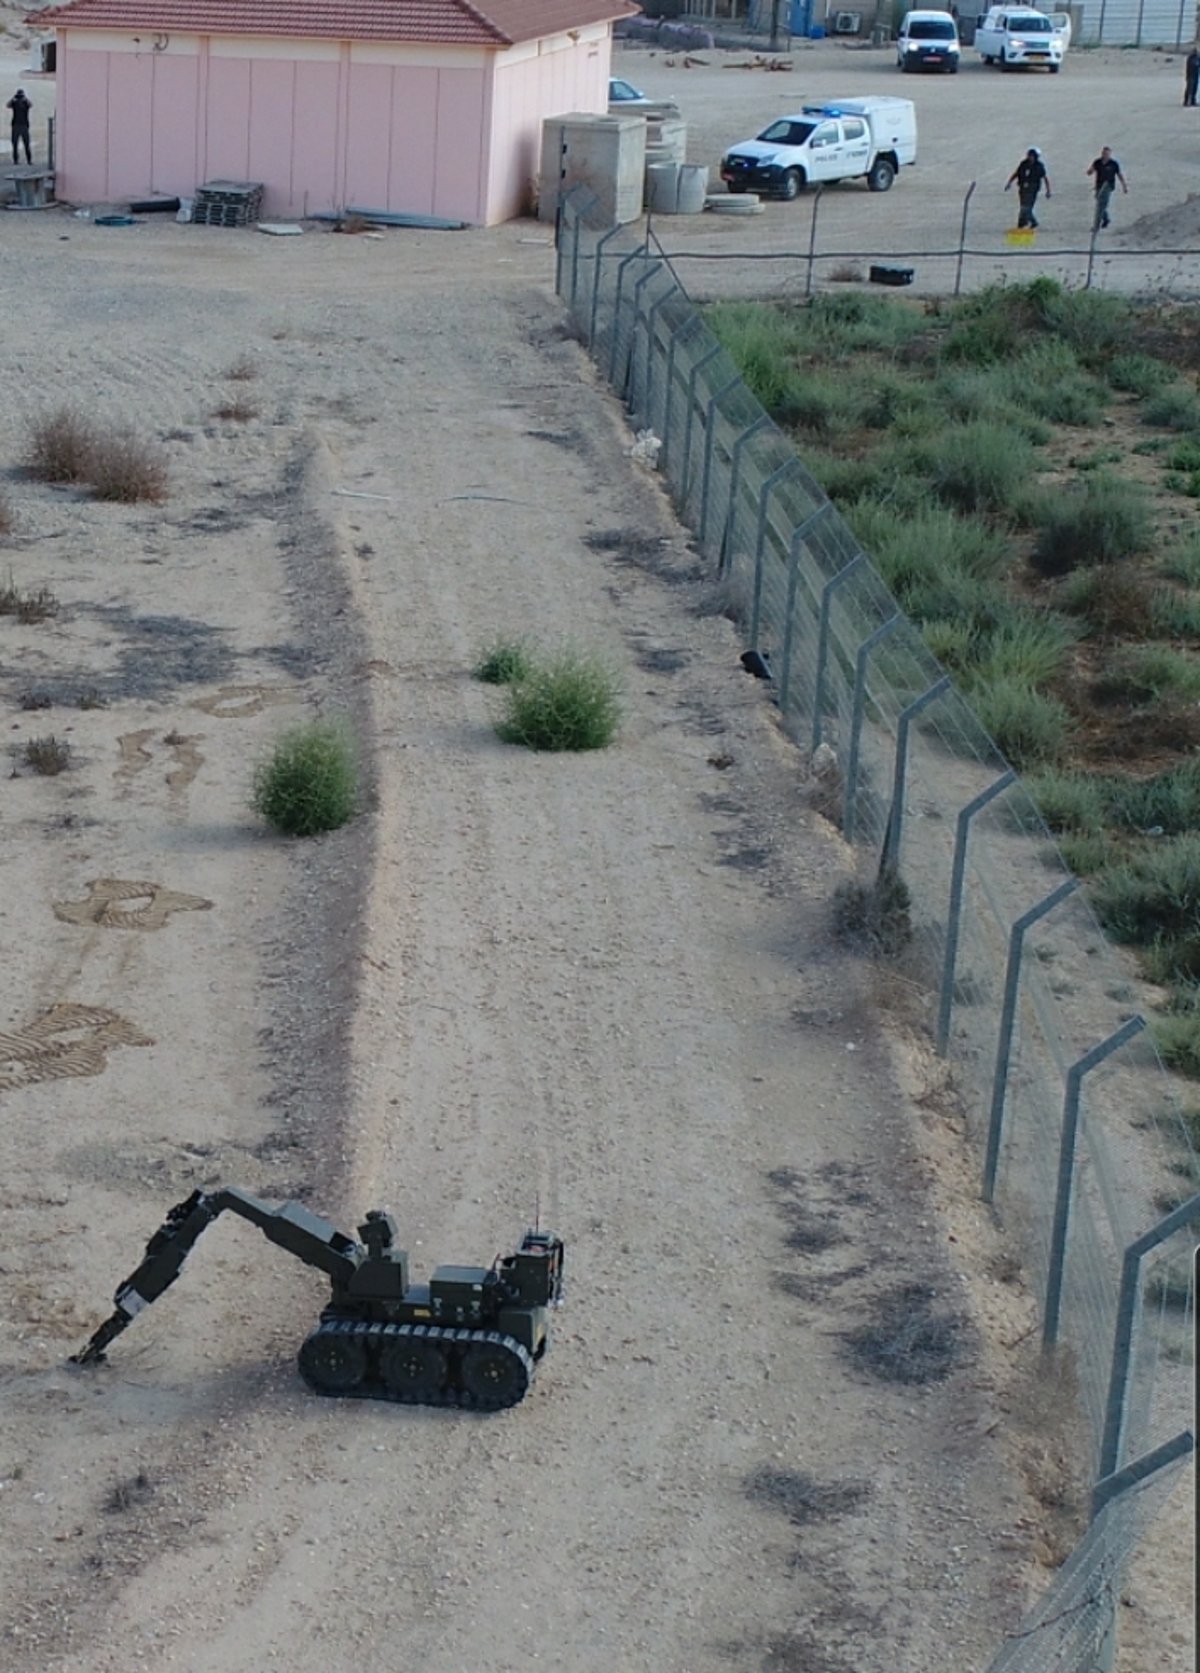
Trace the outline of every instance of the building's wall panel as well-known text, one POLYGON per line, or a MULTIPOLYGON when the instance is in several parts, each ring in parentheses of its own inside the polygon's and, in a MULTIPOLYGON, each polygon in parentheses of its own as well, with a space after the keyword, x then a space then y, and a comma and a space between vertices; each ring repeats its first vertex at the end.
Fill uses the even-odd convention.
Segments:
POLYGON ((490 225, 528 211, 540 168, 542 124, 546 117, 574 112, 606 113, 612 37, 607 25, 578 30, 578 40, 567 34, 537 42, 533 53, 522 47, 497 57, 494 63, 485 222, 490 225))
POLYGON ((160 54, 154 59, 151 104, 151 191, 164 194, 190 193, 196 182, 199 103, 199 58, 160 54))
POLYGON ((265 214, 296 216, 356 206, 491 224, 527 209, 537 170, 541 122, 548 114, 605 108, 611 37, 606 26, 596 26, 497 54, 484 50, 178 35, 153 43, 112 32, 60 31, 58 191, 66 201, 98 202, 157 192, 189 196, 208 178, 263 181, 265 214))

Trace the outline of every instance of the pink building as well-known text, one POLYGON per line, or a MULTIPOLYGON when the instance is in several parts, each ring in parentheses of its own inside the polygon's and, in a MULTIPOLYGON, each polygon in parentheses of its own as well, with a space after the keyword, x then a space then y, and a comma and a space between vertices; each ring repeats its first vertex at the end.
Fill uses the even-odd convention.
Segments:
POLYGON ((57 195, 68 202, 118 201, 156 194, 187 195, 214 178, 264 183, 264 215, 290 218, 353 207, 433 215, 490 226, 528 210, 539 171, 542 119, 565 113, 606 111, 613 21, 639 10, 628 0, 174 0, 72 0, 38 14, 38 23, 57 28, 57 195))

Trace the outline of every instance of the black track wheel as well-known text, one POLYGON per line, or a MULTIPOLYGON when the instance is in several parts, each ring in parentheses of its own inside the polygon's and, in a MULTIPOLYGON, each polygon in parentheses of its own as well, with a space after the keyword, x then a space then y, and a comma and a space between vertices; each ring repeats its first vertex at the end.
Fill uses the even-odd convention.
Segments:
POLYGON ((441 1345, 419 1328, 415 1332, 401 1334, 384 1342, 379 1355, 379 1372, 390 1393, 403 1400, 415 1402, 433 1401, 442 1393, 447 1377, 447 1361, 441 1345))
POLYGON ((471 1342, 464 1350, 460 1371, 461 1386, 479 1409, 496 1410, 513 1406, 522 1399, 528 1388, 530 1380, 530 1363, 528 1357, 516 1342, 490 1331, 471 1342))
POLYGON ((359 1338, 330 1331, 318 1330, 308 1337, 299 1351, 298 1364, 301 1376, 310 1388, 319 1393, 333 1395, 353 1393, 365 1379, 367 1372, 367 1356, 365 1343, 359 1338))

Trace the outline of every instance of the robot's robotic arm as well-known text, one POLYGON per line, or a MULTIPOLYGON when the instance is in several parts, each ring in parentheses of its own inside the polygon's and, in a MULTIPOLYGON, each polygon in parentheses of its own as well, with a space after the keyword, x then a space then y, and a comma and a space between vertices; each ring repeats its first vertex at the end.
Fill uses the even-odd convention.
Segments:
POLYGON ((271 1241, 327 1273, 334 1282, 346 1282, 364 1256, 363 1247, 296 1202, 276 1207, 230 1187, 210 1194, 197 1191, 169 1211, 161 1227, 151 1236, 139 1267, 115 1290, 115 1310, 72 1361, 81 1365, 102 1362, 108 1347, 144 1308, 159 1298, 174 1283, 198 1238, 219 1215, 229 1210, 257 1225, 271 1241))

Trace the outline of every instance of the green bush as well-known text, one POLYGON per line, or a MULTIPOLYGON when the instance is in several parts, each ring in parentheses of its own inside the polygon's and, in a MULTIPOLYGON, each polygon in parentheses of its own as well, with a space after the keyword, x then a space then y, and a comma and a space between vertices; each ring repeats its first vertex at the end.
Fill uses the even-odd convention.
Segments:
POLYGON ((1200 1013, 1190 1010, 1159 1015, 1151 1020, 1151 1034, 1164 1064, 1169 1068, 1193 1077, 1200 1077, 1200 1013))
POLYGON ((1144 354, 1134 353, 1116 356, 1107 364, 1106 373, 1110 386, 1117 391, 1145 397, 1156 393, 1177 376, 1175 369, 1165 362, 1144 354))
POLYGON ((962 511, 1006 511, 1026 489, 1034 468, 1033 450, 1027 440, 1009 427, 979 420, 950 431, 936 446, 933 462, 933 485, 940 499, 962 511))
POLYGON ((763 401, 778 423, 787 428, 801 430, 821 438, 828 438, 846 434, 859 425, 858 403, 860 392, 847 378, 800 369, 787 375, 774 402, 763 401))
POLYGON ((1200 836, 1186 835, 1148 847, 1105 872, 1095 886, 1093 900, 1102 923, 1117 940, 1144 946, 1192 932, 1200 918, 1200 836))
POLYGON ((1176 698, 1186 701, 1200 701, 1200 658, 1166 645, 1151 645, 1132 650, 1119 656, 1110 672, 1099 681, 1100 695, 1120 698, 1138 705, 1161 702, 1165 698, 1176 698))
POLYGON ((1050 341, 1036 344, 1003 370, 1001 386, 1011 404, 1053 424, 1095 427, 1103 415, 1104 391, 1097 381, 1084 372, 1071 348, 1065 342, 1050 341))
POLYGON ((1140 413, 1141 422, 1149 426, 1183 432, 1200 431, 1200 397, 1191 385, 1168 385, 1146 399, 1140 413))
POLYGON ((869 352, 892 353, 905 342, 929 328, 921 310, 904 301, 854 293, 817 296, 808 310, 808 329, 813 346, 828 355, 869 352))
POLYGON ((566 651, 553 659, 536 664, 525 679, 507 688, 507 710, 496 731, 506 741, 521 744, 536 751, 584 751, 606 747, 614 738, 620 719, 619 683, 615 674, 602 660, 566 651))
POLYGON ((528 677, 534 665, 533 651, 524 640, 499 638, 484 648, 474 669, 475 678, 484 683, 493 684, 512 684, 528 677))
POLYGON ((1125 299, 1111 292, 1095 290, 1060 290, 1056 296, 1047 297, 1044 308, 1045 323, 1056 338, 1090 361, 1102 362, 1117 349, 1128 334, 1130 322, 1130 305, 1125 299))
POLYGON ((1116 851, 1110 838, 1101 832, 1064 832, 1059 839, 1059 849, 1063 859, 1072 872, 1079 877, 1088 877, 1096 875, 1113 862, 1116 851))
POLYGON ((1093 775, 1073 772, 1046 770, 1032 776, 1025 785, 1051 831, 1093 834, 1101 830, 1105 821, 1105 799, 1102 786, 1093 775))
POLYGON ((1178 765, 1168 768, 1148 779, 1112 778, 1104 781, 1106 816, 1111 824, 1136 833, 1154 832, 1159 835, 1178 836, 1200 831, 1200 761, 1188 760, 1178 765))
POLYGON ((1062 671, 1066 653, 1078 635, 1068 622, 1051 612, 1026 611, 1009 619, 982 636, 978 642, 976 665, 973 678, 986 685, 999 680, 1013 680, 1032 686, 1046 684, 1062 671))
POLYGON ((1166 638, 1200 638, 1200 593, 1181 593, 1169 587, 1157 587, 1149 590, 1148 596, 1151 622, 1156 630, 1166 638))
POLYGON ((745 383, 768 411, 773 413, 786 388, 795 357, 803 341, 792 328, 790 316, 765 304, 728 302, 714 305, 707 312, 708 323, 736 365, 745 383))
POLYGON ((1152 627, 1152 592, 1138 573, 1110 564, 1072 572, 1064 580, 1057 597, 1059 607, 1071 614, 1081 616, 1091 628, 1102 633, 1131 637, 1148 636, 1152 627))
POLYGON ((342 722, 318 721, 301 725, 283 734, 276 742, 270 756, 256 768, 253 785, 253 808, 277 830, 291 836, 309 836, 338 828, 353 816, 357 808, 358 780, 356 752, 351 734, 342 722))
POLYGON ((1056 761, 1064 751, 1070 731, 1070 715, 1060 702, 1037 691, 1023 680, 1002 676, 988 684, 972 685, 970 700, 980 720, 1009 761, 1020 769, 1056 761))
POLYGON ((1113 563, 1147 550, 1153 537, 1153 525, 1140 489, 1120 480, 1088 480, 1084 484, 1041 496, 1032 509, 1039 530, 1030 563, 1043 576, 1063 575, 1078 567, 1113 563))
POLYGON ((922 626, 922 637, 931 654, 950 672, 962 675, 974 658, 976 633, 972 623, 942 618, 925 621, 922 626))
POLYGON ((1186 585, 1200 588, 1200 534, 1193 534, 1184 538, 1165 552, 1159 566, 1162 576, 1186 585))
POLYGON ((1188 436, 1173 444, 1164 462, 1171 470, 1189 472, 1200 470, 1200 436, 1188 436))

